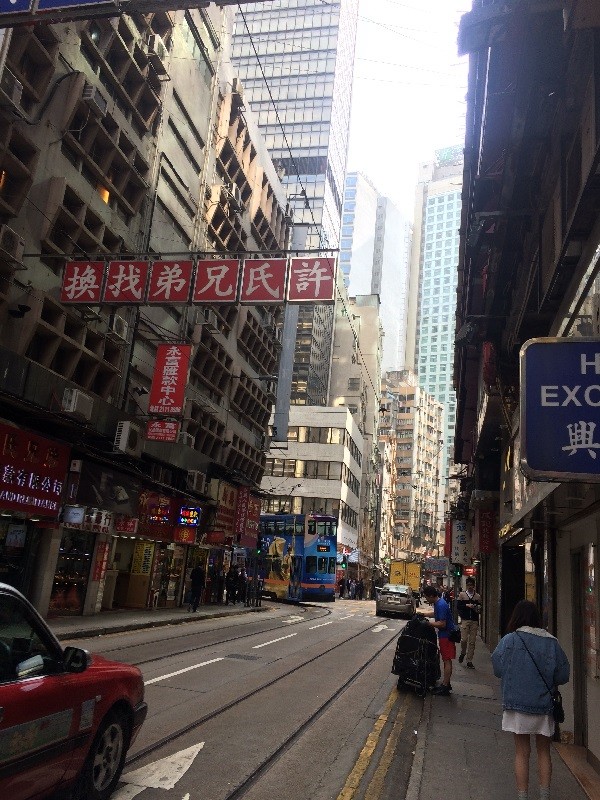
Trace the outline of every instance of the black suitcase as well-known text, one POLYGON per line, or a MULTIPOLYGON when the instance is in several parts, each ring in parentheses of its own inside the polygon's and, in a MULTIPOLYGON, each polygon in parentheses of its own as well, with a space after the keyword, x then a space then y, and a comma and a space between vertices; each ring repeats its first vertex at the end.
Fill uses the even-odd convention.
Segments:
POLYGON ((436 631, 422 616, 417 614, 407 624, 398 638, 392 669, 392 673, 398 676, 398 689, 409 687, 415 689, 420 696, 425 696, 428 689, 432 688, 441 677, 436 631))

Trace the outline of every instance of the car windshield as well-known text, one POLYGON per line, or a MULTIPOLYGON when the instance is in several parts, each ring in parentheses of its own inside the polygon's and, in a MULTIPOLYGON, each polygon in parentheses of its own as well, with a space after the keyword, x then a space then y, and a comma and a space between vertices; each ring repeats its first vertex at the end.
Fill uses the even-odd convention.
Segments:
POLYGON ((383 586, 383 591, 393 593, 409 594, 410 590, 408 586, 404 585, 387 584, 383 586))

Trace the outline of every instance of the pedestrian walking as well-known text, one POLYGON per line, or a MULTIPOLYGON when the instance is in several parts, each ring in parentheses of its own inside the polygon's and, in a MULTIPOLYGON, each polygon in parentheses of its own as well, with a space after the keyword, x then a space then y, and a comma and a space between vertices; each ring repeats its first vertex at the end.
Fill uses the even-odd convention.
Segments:
POLYGON ((238 578, 237 569, 232 565, 227 573, 225 584, 226 590, 226 604, 232 603, 234 606, 236 602, 237 582, 238 578))
POLYGON ((356 583, 354 579, 351 579, 349 583, 349 598, 353 600, 356 598, 356 583))
POLYGON ((236 601, 245 604, 246 600, 247 586, 247 576, 244 566, 240 570, 237 581, 237 586, 236 601))
POLYGON ((339 591, 339 599, 343 599, 344 596, 345 580, 344 578, 341 578, 338 583, 339 591))
POLYGON ((360 579, 359 579, 356 585, 356 591, 357 599, 362 601, 363 599, 364 587, 364 583, 362 578, 360 579))
POLYGON ((433 603, 434 613, 434 620, 429 622, 432 626, 437 628, 439 650, 443 665, 442 682, 433 690, 433 694, 444 695, 449 695, 452 690, 451 684, 452 662, 456 655, 456 644, 449 639, 450 634, 458 627, 454 621, 450 607, 434 586, 428 584, 424 590, 424 595, 427 602, 433 603))
POLYGON ((457 611, 461 619, 461 649, 459 657, 459 663, 463 663, 466 656, 466 666, 471 669, 475 668, 473 662, 481 608, 481 597, 476 591, 474 578, 468 577, 466 580, 466 587, 465 591, 461 591, 458 596, 457 607, 457 611))
POLYGON ((201 599, 205 584, 205 571, 199 564, 192 569, 190 576, 191 583, 190 594, 190 601, 189 610, 196 612, 201 599))
POLYGON ((569 662, 557 639, 543 628, 539 610, 533 602, 522 599, 515 607, 507 627, 507 633, 501 640, 491 656, 495 675, 502 679, 502 703, 503 707, 502 730, 514 733, 515 753, 514 768, 518 800, 527 800, 529 781, 529 763, 531 748, 530 734, 536 736, 537 768, 541 800, 549 800, 552 769, 550 747, 555 728, 552 693, 555 687, 568 682, 570 671, 569 662))

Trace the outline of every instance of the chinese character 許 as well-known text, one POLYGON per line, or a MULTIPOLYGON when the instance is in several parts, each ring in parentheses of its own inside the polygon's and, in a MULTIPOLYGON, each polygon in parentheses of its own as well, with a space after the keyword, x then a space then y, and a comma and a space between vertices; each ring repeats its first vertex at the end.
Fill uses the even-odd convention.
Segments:
POLYGON ((306 291, 311 283, 314 284, 315 297, 320 297, 321 283, 326 280, 331 281, 332 277, 326 268, 321 265, 317 259, 311 267, 307 262, 302 262, 302 267, 295 270, 296 290, 299 292, 306 291))
POLYGON ((597 423, 591 422, 580 421, 577 423, 572 423, 567 426, 570 444, 562 447, 562 451, 570 451, 568 456, 571 456, 579 450, 587 450, 589 455, 596 460, 597 455, 595 450, 600 448, 600 444, 594 443, 594 434, 597 423))

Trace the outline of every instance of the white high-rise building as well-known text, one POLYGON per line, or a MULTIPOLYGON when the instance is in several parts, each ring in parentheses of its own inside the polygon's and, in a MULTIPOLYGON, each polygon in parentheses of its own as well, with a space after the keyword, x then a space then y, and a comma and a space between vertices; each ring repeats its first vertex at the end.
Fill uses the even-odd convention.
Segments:
POLYGON ((384 333, 382 372, 404 369, 406 361, 406 336, 408 312, 408 274, 412 231, 411 226, 389 199, 381 195, 369 180, 359 172, 351 172, 346 178, 340 250, 340 263, 350 296, 377 294, 380 299, 380 318, 384 333))

